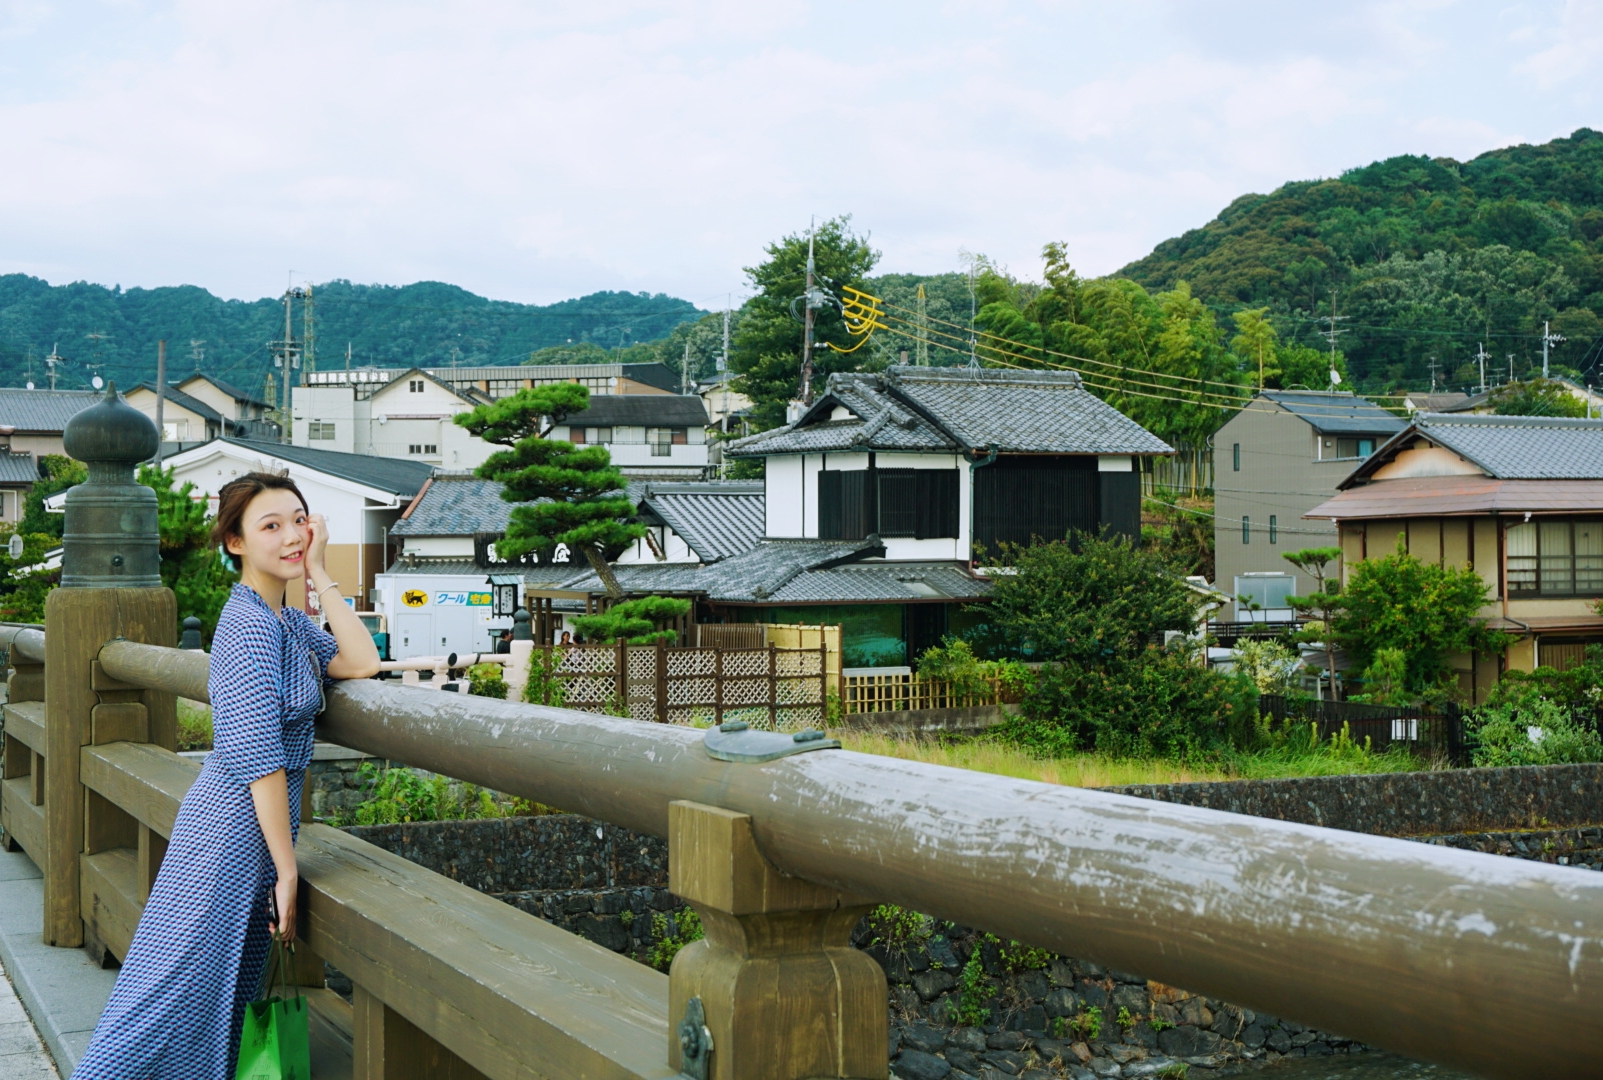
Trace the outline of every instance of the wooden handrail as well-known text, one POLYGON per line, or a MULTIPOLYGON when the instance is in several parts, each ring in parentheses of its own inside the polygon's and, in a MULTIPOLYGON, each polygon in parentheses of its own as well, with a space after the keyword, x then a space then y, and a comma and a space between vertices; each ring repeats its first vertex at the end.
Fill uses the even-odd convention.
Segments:
MULTIPOLYGON (((1603 992, 1603 877, 1593 872, 839 750, 803 754, 758 765, 714 761, 694 730, 467 696, 422 695, 374 682, 347 682, 331 691, 319 734, 343 745, 659 836, 667 835, 669 803, 687 799, 751 815, 762 853, 784 873, 1185 987, 1405 1053, 1494 1076, 1557 1075, 1603 1051, 1594 1003, 1603 992)), ((204 657, 114 641, 100 653, 106 672, 131 684, 190 694, 204 657)))
POLYGON ((45 636, 43 631, 30 625, 16 624, 0 625, 0 648, 9 648, 30 662, 41 663, 45 662, 45 636))

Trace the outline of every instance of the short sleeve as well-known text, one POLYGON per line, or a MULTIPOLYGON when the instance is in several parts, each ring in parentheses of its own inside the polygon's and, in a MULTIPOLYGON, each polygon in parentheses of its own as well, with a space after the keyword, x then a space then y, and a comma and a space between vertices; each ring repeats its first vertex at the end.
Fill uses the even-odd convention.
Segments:
POLYGON ((244 617, 220 626, 213 642, 208 685, 211 697, 213 728, 213 758, 218 760, 227 775, 243 786, 286 767, 282 729, 281 675, 282 645, 275 628, 244 617))

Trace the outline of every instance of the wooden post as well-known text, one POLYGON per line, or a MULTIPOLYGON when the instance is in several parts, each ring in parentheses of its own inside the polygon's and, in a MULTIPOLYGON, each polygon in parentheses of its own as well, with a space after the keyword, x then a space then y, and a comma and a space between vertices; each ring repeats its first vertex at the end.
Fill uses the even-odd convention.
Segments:
POLYGON ((353 1000, 353 1080, 483 1080, 483 1074, 473 1068, 360 985, 355 985, 353 1000))
POLYGON ((630 704, 629 665, 628 648, 624 640, 620 638, 615 642, 615 694, 624 715, 632 715, 630 704))
POLYGON ((670 889, 699 913, 707 936, 679 951, 670 970, 669 1067, 682 1067, 677 1031, 691 997, 700 997, 713 1038, 712 1080, 802 1080, 806 1078, 885 1078, 888 1073, 888 1023, 885 976, 877 961, 849 944, 853 929, 872 904, 780 873, 758 851, 748 815, 692 802, 675 801, 669 807, 670 889))
POLYGON ((822 624, 820 628, 819 656, 820 670, 819 674, 820 684, 820 729, 826 729, 829 721, 827 645, 824 636, 822 624))
POLYGON ((656 643, 655 656, 655 716, 658 723, 669 723, 668 702, 669 694, 667 654, 666 643, 660 640, 656 643))
POLYGON ((94 684, 94 660, 104 642, 117 637, 170 647, 176 646, 177 614, 174 593, 164 588, 60 588, 51 591, 46 601, 46 749, 44 765, 46 820, 43 938, 50 945, 82 947, 85 935, 80 893, 80 854, 95 852, 110 834, 97 829, 95 836, 86 835, 86 795, 80 780, 80 750, 86 745, 123 739, 158 741, 170 750, 176 748, 175 700, 171 694, 140 690, 141 703, 117 703, 108 710, 94 684))
POLYGON ((771 643, 768 646, 768 696, 769 728, 777 730, 777 646, 771 643))
POLYGON ((724 651, 722 646, 714 647, 714 693, 715 723, 719 724, 723 723, 724 701, 724 651))

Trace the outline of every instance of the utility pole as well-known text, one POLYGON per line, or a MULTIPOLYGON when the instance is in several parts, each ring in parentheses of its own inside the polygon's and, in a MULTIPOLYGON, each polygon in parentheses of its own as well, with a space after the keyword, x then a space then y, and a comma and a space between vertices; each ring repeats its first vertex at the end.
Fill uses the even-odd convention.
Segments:
POLYGON ((1431 377, 1430 392, 1435 395, 1437 388, 1437 379, 1436 375, 1438 364, 1437 358, 1431 355, 1428 365, 1431 377))
POLYGON ((163 418, 166 381, 166 340, 161 338, 158 342, 157 371, 156 376, 156 407, 155 422, 158 432, 158 445, 155 458, 156 465, 159 471, 162 461, 162 444, 165 439, 165 431, 163 418))
POLYGON ((1513 383, 1515 380, 1514 368, 1515 354, 1506 354, 1509 364, 1509 382, 1513 383))
POLYGON ((681 376, 682 393, 688 395, 691 389, 690 374, 690 342, 687 336, 684 346, 681 376))
POLYGON ((1484 343, 1480 343, 1476 357, 1479 366, 1480 380, 1479 390, 1484 394, 1488 389, 1486 381, 1485 368, 1485 362, 1490 355, 1484 350, 1484 343))
POLYGON ((813 345, 814 311, 821 301, 815 286, 815 267, 813 227, 810 225, 804 296, 804 332, 800 395, 803 405, 810 405, 812 401, 813 345))
POLYGON ((51 391, 57 389, 56 382, 57 378, 56 367, 63 359, 58 353, 58 343, 53 343, 52 351, 45 359, 51 391))
POLYGON ((919 338, 916 343, 916 361, 918 366, 925 367, 929 366, 928 343, 929 334, 927 314, 927 299, 925 287, 921 282, 917 288, 916 296, 917 316, 917 323, 919 331, 919 338))
POLYGON ((718 363, 718 371, 727 374, 729 361, 731 309, 732 298, 726 298, 726 308, 723 317, 722 353, 718 363))
POLYGON ((194 373, 200 373, 201 365, 205 357, 205 351, 204 347, 207 342, 203 339, 191 339, 190 342, 194 373))
POLYGON ((1549 328, 1549 322, 1544 320, 1544 332, 1542 337, 1543 349, 1542 376, 1544 380, 1549 379, 1549 351, 1550 345, 1561 343, 1567 339, 1562 335, 1552 333, 1549 328))
POLYGON ((292 390, 294 379, 294 371, 301 363, 299 345, 293 334, 293 300, 305 294, 300 290, 287 287, 284 297, 284 335, 281 341, 269 343, 270 347, 277 347, 274 363, 281 373, 275 392, 271 392, 267 395, 277 408, 280 426, 280 443, 292 443, 292 390))
POLYGON ((347 346, 345 368, 348 373, 351 369, 352 357, 352 347, 351 342, 348 341, 347 346))
POLYGON ((1337 315, 1337 290, 1333 287, 1331 291, 1332 307, 1332 314, 1327 319, 1329 327, 1325 333, 1330 345, 1329 363, 1330 385, 1332 390, 1340 383, 1340 376, 1336 366, 1336 344, 1338 336, 1346 331, 1338 328, 1338 322, 1348 317, 1337 315))
POLYGON ((302 369, 308 372, 315 370, 315 340, 316 342, 313 286, 309 283, 302 292, 302 369))
POLYGON ((970 358, 968 366, 972 369, 978 369, 976 328, 977 316, 977 303, 975 287, 976 258, 971 256, 969 271, 969 288, 971 299, 970 341, 970 358))

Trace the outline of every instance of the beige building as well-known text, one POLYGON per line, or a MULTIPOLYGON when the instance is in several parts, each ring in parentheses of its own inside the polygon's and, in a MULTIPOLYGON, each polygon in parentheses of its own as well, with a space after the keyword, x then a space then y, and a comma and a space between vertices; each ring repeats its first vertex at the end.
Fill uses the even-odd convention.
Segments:
POLYGON ((1504 657, 1455 657, 1461 687, 1478 701, 1503 669, 1531 670, 1540 664, 1563 668, 1578 662, 1587 644, 1603 643, 1603 618, 1596 609, 1603 592, 1603 420, 1423 414, 1340 483, 1341 492, 1308 512, 1309 520, 1329 521, 1339 529, 1343 580, 1360 560, 1393 553, 1399 544, 1423 561, 1475 569, 1487 585, 1490 599, 1480 614, 1494 626, 1518 636, 1504 657))
MULTIPOLYGON (((209 375, 197 373, 168 385, 162 404, 161 417, 163 443, 181 446, 202 443, 221 436, 276 441, 279 429, 269 420, 270 406, 255 396, 209 375)), ((145 383, 128 391, 125 396, 128 404, 156 420, 157 397, 155 383, 145 383)))
POLYGON ((1282 555, 1305 548, 1336 545, 1336 529, 1322 521, 1304 519, 1305 512, 1336 493, 1338 484, 1362 461, 1407 425, 1403 421, 1368 401, 1346 392, 1264 391, 1227 422, 1214 436, 1216 587, 1233 597, 1250 597, 1253 604, 1237 601, 1233 618, 1240 620, 1283 621, 1295 615, 1284 602, 1287 595, 1304 595, 1313 589, 1313 580, 1294 569, 1282 555))

